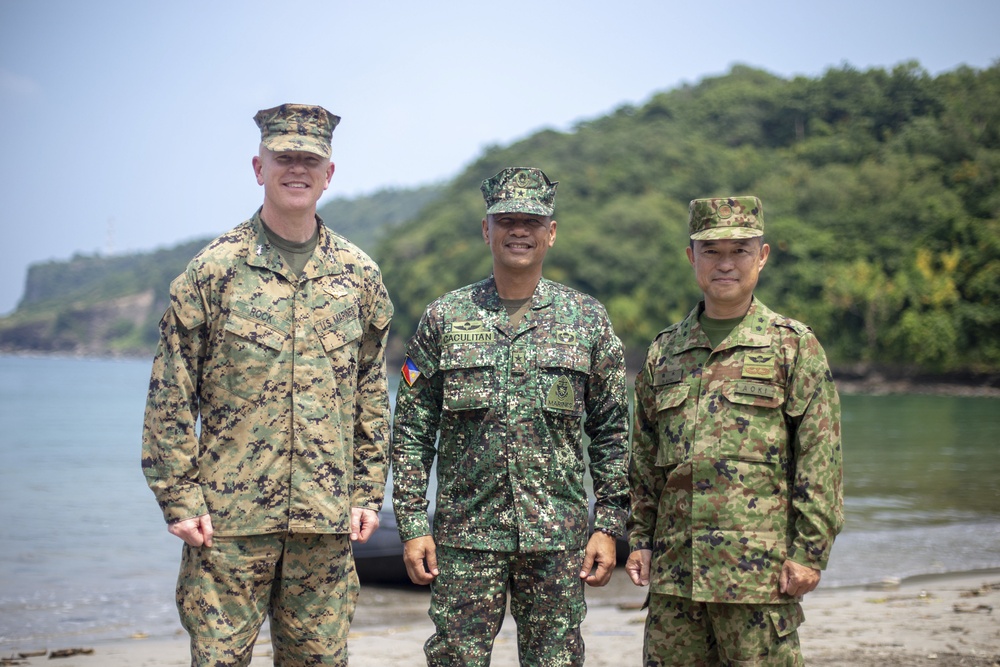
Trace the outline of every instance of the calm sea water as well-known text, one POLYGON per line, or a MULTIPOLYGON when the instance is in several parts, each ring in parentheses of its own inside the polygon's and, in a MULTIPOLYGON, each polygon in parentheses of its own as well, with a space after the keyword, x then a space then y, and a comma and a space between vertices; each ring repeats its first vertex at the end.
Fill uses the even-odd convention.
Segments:
MULTIPOLYGON (((54 647, 125 638, 136 632, 164 638, 180 631, 172 596, 181 543, 166 531, 152 495, 145 484, 139 465, 142 418, 150 362, 0 356, 0 656, 18 648, 54 647)), ((824 573, 823 586, 853 585, 912 575, 1000 567, 1000 399, 916 396, 876 397, 844 396, 844 427, 847 527, 837 541, 830 568, 824 573)))

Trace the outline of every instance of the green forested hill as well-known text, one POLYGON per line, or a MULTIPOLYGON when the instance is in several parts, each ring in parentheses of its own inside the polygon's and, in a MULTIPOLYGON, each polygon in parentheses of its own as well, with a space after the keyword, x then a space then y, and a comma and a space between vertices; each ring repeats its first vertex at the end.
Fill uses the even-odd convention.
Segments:
MULTIPOLYGON (((320 214, 379 261, 397 312, 392 336, 395 349, 410 335, 424 306, 436 296, 488 275, 491 259, 479 231, 484 208, 478 187, 483 179, 508 166, 538 166, 560 183, 555 210, 560 234, 546 261, 545 275, 593 294, 605 303, 634 363, 657 331, 684 316, 697 301, 698 291, 685 257, 687 203, 696 197, 754 193, 762 198, 772 253, 757 294, 771 306, 814 327, 836 366, 874 364, 924 372, 1000 372, 1000 62, 985 70, 962 68, 932 77, 915 62, 889 70, 834 68, 818 77, 787 79, 741 65, 726 74, 656 94, 640 106, 627 106, 563 132, 544 130, 512 145, 488 149, 450 183, 419 191, 388 191, 356 200, 331 202, 320 214), (382 220, 393 232, 366 236, 382 220)), ((64 263, 32 268, 29 289, 17 313, 0 321, 0 349, 140 350, 148 351, 169 275, 177 274, 191 253, 188 247, 175 249, 178 263, 152 272, 153 254, 133 258, 148 270, 130 269, 126 257, 101 280, 84 278, 90 268, 64 263), (147 318, 122 316, 149 301, 147 318), (89 335, 92 348, 78 343, 89 335)))
POLYGON ((739 65, 726 74, 655 95, 645 105, 623 107, 608 116, 582 123, 569 132, 543 131, 509 147, 490 149, 453 182, 436 204, 398 229, 375 250, 398 310, 394 328, 403 337, 412 331, 424 305, 437 295, 488 275, 490 259, 479 230, 483 209, 478 183, 507 165, 538 166, 560 183, 556 202, 559 236, 546 261, 546 275, 591 293, 603 301, 634 360, 658 330, 686 315, 699 295, 684 254, 687 205, 692 198, 755 193, 764 201, 766 236, 773 249, 758 294, 777 310, 811 324, 837 364, 876 362, 923 371, 997 371, 1000 362, 1000 64, 983 71, 964 68, 932 78, 914 62, 891 70, 831 69, 819 78, 786 79, 739 65))

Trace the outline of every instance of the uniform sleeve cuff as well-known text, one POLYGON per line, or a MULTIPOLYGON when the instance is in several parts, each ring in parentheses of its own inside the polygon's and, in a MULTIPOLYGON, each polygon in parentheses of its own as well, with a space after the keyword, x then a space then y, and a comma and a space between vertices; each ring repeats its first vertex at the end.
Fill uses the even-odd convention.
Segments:
POLYGON ((371 481, 363 481, 359 482, 356 480, 354 489, 351 495, 351 506, 354 507, 370 509, 376 511, 381 510, 384 500, 384 486, 371 481))
POLYGON ((595 506, 594 529, 608 532, 616 536, 623 537, 625 534, 625 524, 627 516, 626 511, 608 507, 595 506))
POLYGON ((208 509, 199 487, 195 487, 184 492, 165 492, 157 499, 166 522, 170 524, 208 514, 208 509))
POLYGON ((431 534, 430 525, 426 517, 416 517, 408 519, 402 519, 397 515, 397 527, 401 541, 405 542, 420 537, 426 536, 431 534))

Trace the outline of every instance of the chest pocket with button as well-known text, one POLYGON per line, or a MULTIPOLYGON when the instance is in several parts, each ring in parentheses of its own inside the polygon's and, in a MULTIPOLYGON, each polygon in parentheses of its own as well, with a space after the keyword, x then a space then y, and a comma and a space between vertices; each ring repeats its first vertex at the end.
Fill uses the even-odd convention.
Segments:
POLYGON ((495 362, 487 346, 482 345, 455 344, 446 346, 442 350, 439 367, 443 375, 443 409, 455 412, 473 410, 488 409, 495 390, 494 386, 496 373, 495 362))
POLYGON ((551 345, 538 349, 538 365, 539 369, 538 388, 541 404, 548 413, 557 415, 578 418, 584 414, 586 383, 590 370, 590 357, 587 349, 576 345, 551 345))
POLYGON ((784 388, 778 384, 755 381, 730 379, 725 381, 720 390, 726 408, 720 415, 727 421, 723 426, 724 432, 738 432, 740 437, 723 437, 721 455, 741 460, 771 462, 775 456, 784 453, 787 434, 782 408, 784 401, 784 388), (782 444, 771 448, 769 443, 782 444))
POLYGON ((656 453, 656 466, 670 466, 678 464, 685 460, 690 449, 688 422, 694 416, 688 414, 693 407, 688 399, 692 388, 685 382, 675 382, 668 384, 654 386, 657 415, 656 422, 659 438, 659 446, 656 453))
POLYGON ((342 377, 353 377, 356 372, 360 343, 363 332, 362 324, 359 318, 358 307, 351 302, 339 311, 319 321, 315 327, 324 350, 334 370, 342 377))
POLYGON ((251 400, 260 394, 265 382, 275 370, 283 347, 288 337, 288 323, 278 320, 268 323, 233 310, 225 322, 222 354, 215 355, 213 359, 217 366, 212 375, 218 375, 224 388, 235 395, 251 400))

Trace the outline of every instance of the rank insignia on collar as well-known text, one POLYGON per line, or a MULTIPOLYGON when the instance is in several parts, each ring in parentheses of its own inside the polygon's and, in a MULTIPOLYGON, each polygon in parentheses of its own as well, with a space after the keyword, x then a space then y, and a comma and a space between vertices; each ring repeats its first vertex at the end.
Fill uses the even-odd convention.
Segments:
POLYGON ((415 363, 407 356, 401 369, 402 377, 408 386, 412 386, 417 379, 421 374, 415 363))
POLYGON ((256 250, 257 257, 263 254, 263 245, 259 244, 258 244, 256 250))

